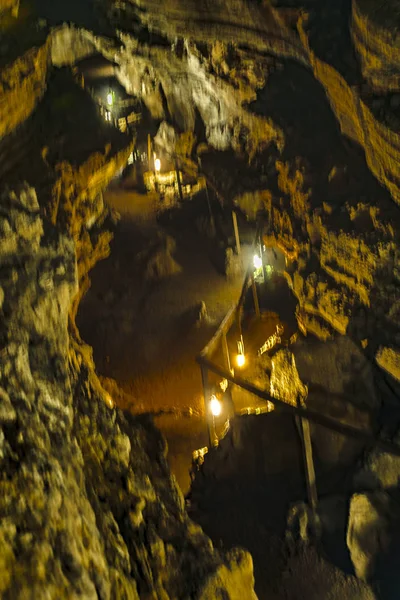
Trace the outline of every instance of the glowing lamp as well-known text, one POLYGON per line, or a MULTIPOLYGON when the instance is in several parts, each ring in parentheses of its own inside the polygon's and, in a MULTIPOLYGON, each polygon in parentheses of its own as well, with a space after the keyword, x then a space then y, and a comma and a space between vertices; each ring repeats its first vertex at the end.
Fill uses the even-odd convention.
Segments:
POLYGON ((154 164, 155 166, 155 171, 158 172, 160 171, 161 167, 161 162, 159 158, 155 158, 154 164))
POLYGON ((254 268, 258 269, 262 268, 262 261, 260 257, 261 256, 255 255, 254 254, 253 261, 254 268))
POLYGON ((113 96, 112 92, 109 92, 107 95, 107 104, 110 106, 112 106, 113 102, 113 96))
POLYGON ((212 395, 210 399, 210 410, 213 416, 216 417, 220 415, 222 409, 220 401, 217 399, 215 395, 212 395))
POLYGON ((240 353, 236 357, 236 362, 237 366, 241 368, 242 367, 245 365, 245 355, 240 353))

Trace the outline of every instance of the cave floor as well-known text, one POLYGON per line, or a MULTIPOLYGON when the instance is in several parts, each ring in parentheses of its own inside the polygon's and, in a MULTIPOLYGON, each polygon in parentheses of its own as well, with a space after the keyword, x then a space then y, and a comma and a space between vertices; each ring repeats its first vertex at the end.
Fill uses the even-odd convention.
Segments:
POLYGON ((229 281, 217 271, 210 260, 204 239, 189 225, 185 230, 175 231, 176 250, 173 254, 182 271, 158 282, 144 281, 143 272, 138 264, 138 256, 161 229, 156 220, 156 196, 137 194, 114 185, 107 191, 105 199, 121 216, 111 246, 111 256, 98 264, 91 273, 92 286, 81 305, 77 321, 82 337, 93 347, 96 366, 102 376, 116 380, 125 393, 129 409, 135 412, 149 412, 157 414, 156 422, 167 438, 171 468, 184 492, 190 487, 189 471, 192 451, 207 444, 207 433, 205 425, 200 372, 194 358, 210 338, 231 305, 237 302, 242 287, 242 275, 229 281), (208 321, 198 328, 186 321, 184 314, 201 301, 206 302, 208 321))
MULTIPOLYGON (((81 304, 77 322, 82 336, 93 348, 96 366, 105 383, 115 380, 124 394, 122 406, 134 412, 149 412, 154 414, 156 423, 167 439, 169 450, 168 456, 171 468, 182 490, 187 493, 190 483, 189 471, 193 451, 208 444, 208 436, 205 422, 200 370, 194 358, 210 339, 228 310, 239 299, 244 275, 229 280, 218 272, 212 259, 212 251, 206 238, 197 232, 192 222, 182 227, 182 221, 172 230, 166 232, 175 239, 176 249, 173 255, 182 271, 160 281, 145 281, 139 258, 151 239, 156 239, 161 227, 156 219, 157 195, 144 195, 125 190, 115 182, 107 191, 105 199, 121 216, 114 235, 109 258, 97 264, 93 271, 91 288, 81 304), (206 303, 208 319, 197 328, 187 317, 188 312, 202 301, 206 303)), ((248 322, 248 354, 256 355, 258 347, 274 332, 278 318, 276 312, 265 312, 259 328, 253 322, 248 322)), ((292 313, 290 293, 284 281, 278 279, 272 283, 276 307, 271 296, 264 298, 260 289, 260 304, 262 309, 268 304, 275 308, 282 307, 282 303, 288 306, 288 313, 292 313)), ((241 412, 249 406, 254 410, 260 406, 260 399, 235 388, 233 396, 237 412, 241 412)), ((250 359, 242 374, 255 382, 256 374, 249 365, 256 363, 250 359)), ((232 357, 236 354, 236 336, 233 330, 228 339, 232 357)), ((223 365, 223 357, 216 355, 214 360, 223 365)), ((287 326, 287 331, 292 332, 292 326, 287 326)))

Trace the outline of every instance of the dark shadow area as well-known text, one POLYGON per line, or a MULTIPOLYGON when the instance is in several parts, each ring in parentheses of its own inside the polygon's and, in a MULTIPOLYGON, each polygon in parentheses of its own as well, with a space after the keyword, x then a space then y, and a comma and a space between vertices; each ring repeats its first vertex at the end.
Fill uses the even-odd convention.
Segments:
MULTIPOLYGON (((266 278, 264 283, 256 283, 260 311, 272 311, 278 314, 281 320, 290 326, 290 330, 297 331, 297 322, 295 316, 295 312, 298 301, 291 291, 285 278, 281 274, 274 273, 266 278)), ((254 300, 252 291, 250 288, 246 295, 244 306, 244 311, 254 311, 254 300)))
POLYGON ((87 92, 79 86, 68 68, 53 70, 48 80, 47 92, 31 116, 14 132, 0 141, 0 177, 6 179, 10 185, 20 181, 22 172, 24 180, 35 188, 40 202, 44 204, 52 201, 52 187, 59 174, 57 170, 59 163, 66 161, 73 166, 81 165, 97 151, 104 155, 107 147, 112 148, 112 153, 117 152, 128 145, 129 139, 112 125, 108 125, 101 117, 94 102, 87 92))
POLYGON ((378 600, 397 600, 400 596, 400 579, 399 575, 400 553, 400 492, 396 489, 391 491, 392 512, 397 514, 397 519, 387 533, 390 541, 384 552, 378 556, 374 575, 374 586, 378 600))
POLYGON ((258 93, 257 100, 250 105, 250 109, 257 114, 271 117, 285 132, 285 147, 282 158, 289 159, 299 156, 306 158, 314 168, 328 170, 327 162, 334 160, 343 143, 341 137, 339 126, 333 114, 325 93, 324 89, 315 79, 312 72, 292 61, 287 61, 282 69, 276 71, 270 75, 266 86, 258 93))
POLYGON ((234 418, 231 430, 218 448, 209 455, 193 483, 189 499, 190 503, 189 514, 201 525, 217 547, 223 544, 224 549, 239 545, 249 550, 253 556, 256 582, 256 592, 260 598, 277 598, 275 588, 285 558, 282 538, 286 524, 286 516, 290 503, 296 499, 304 497, 305 493, 302 476, 301 450, 297 430, 291 417, 277 412, 257 417, 251 416, 234 418))
POLYGON ((362 79, 357 59, 354 51, 350 32, 351 14, 351 0, 337 0, 333 3, 329 0, 272 0, 273 5, 278 8, 289 8, 307 11, 308 17, 306 28, 311 48, 321 60, 330 64, 351 83, 357 83, 362 79))
MULTIPOLYGON (((371 174, 366 163, 363 149, 351 140, 342 136, 339 125, 333 113, 322 85, 316 80, 311 71, 292 61, 287 61, 282 69, 271 74, 265 87, 258 94, 257 100, 249 106, 256 113, 270 118, 284 130, 285 145, 282 155, 276 158, 280 160, 294 161, 295 157, 300 157, 305 168, 305 186, 312 189, 311 201, 314 206, 322 205, 322 199, 339 210, 343 202, 353 202, 353 198, 376 202, 378 197, 388 205, 388 211, 396 208, 388 193, 371 174)), ((273 175, 273 165, 269 167, 270 175, 267 187, 278 193, 273 175)))
MULTIPOLYGON (((100 4, 92 0, 69 0, 66 2, 63 0, 29 0, 29 5, 32 7, 38 18, 46 19, 50 26, 55 26, 60 25, 65 22, 72 23, 77 26, 85 28, 98 33, 100 32, 100 24, 98 8, 100 4)), ((104 30, 104 23, 101 29, 104 30)))

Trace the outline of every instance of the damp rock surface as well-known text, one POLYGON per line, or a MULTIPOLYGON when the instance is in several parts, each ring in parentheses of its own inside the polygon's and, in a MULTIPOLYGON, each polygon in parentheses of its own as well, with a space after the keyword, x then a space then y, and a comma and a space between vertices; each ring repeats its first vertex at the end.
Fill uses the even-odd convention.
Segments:
POLYGON ((34 191, 25 186, 2 197, 15 238, 16 252, 12 255, 3 250, 0 258, 9 265, 1 274, 1 286, 4 291, 3 311, 7 318, 3 325, 0 365, 0 541, 2 573, 0 596, 6 598, 45 597, 55 599, 76 597, 95 598, 210 598, 221 592, 230 598, 253 597, 252 557, 245 551, 225 555, 214 550, 209 538, 187 516, 182 495, 167 467, 165 442, 148 417, 136 418, 112 406, 112 400, 100 386, 87 348, 69 333, 68 321, 73 299, 78 290, 78 279, 76 245, 70 236, 44 226, 43 218, 38 214, 34 191), (27 237, 30 243, 28 253, 25 245, 27 237))

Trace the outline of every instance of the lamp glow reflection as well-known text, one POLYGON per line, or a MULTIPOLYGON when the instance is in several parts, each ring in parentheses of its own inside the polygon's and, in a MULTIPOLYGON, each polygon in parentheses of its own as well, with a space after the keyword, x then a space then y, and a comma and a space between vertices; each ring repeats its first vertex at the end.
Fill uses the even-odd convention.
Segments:
POLYGON ((256 269, 258 269, 262 268, 262 261, 259 255, 254 255, 253 260, 253 264, 256 269))
POLYGON ((211 414, 215 417, 219 416, 221 413, 221 409, 222 409, 220 401, 217 399, 215 395, 212 395, 210 399, 210 405, 209 403, 211 414))
POLYGON ((238 354, 236 357, 236 362, 237 366, 241 368, 242 367, 244 366, 246 361, 245 359, 245 355, 243 354, 238 354))

